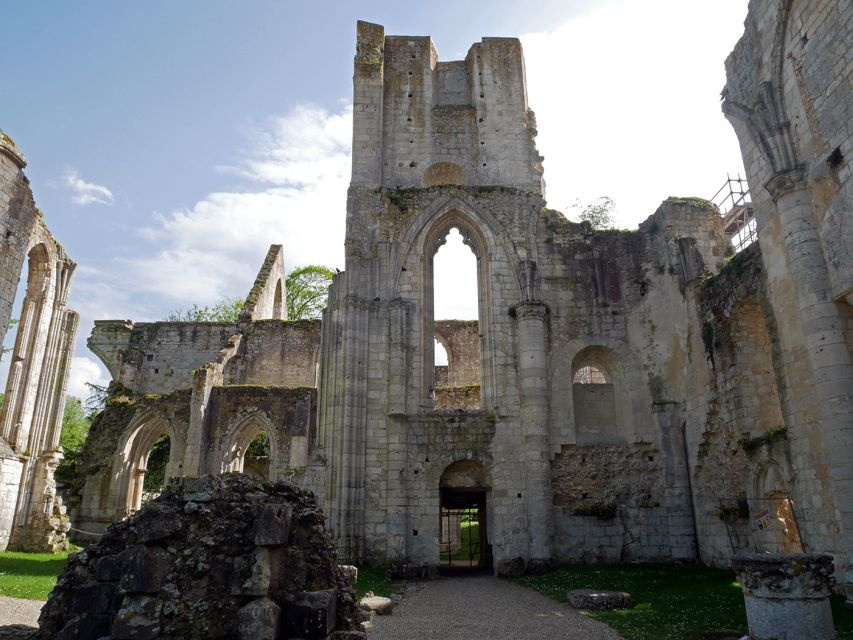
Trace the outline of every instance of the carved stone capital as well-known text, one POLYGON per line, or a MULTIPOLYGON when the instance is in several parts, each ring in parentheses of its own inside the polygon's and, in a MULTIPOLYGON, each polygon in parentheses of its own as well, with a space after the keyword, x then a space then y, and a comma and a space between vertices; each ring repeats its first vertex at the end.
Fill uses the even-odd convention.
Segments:
POLYGON ((765 187, 775 202, 784 195, 791 192, 805 188, 805 171, 803 167, 796 167, 796 168, 780 171, 775 174, 765 183, 765 187))
POLYGON ((544 321, 545 318, 548 312, 548 308, 544 303, 534 302, 526 302, 516 305, 514 308, 517 320, 528 320, 528 319, 544 321))

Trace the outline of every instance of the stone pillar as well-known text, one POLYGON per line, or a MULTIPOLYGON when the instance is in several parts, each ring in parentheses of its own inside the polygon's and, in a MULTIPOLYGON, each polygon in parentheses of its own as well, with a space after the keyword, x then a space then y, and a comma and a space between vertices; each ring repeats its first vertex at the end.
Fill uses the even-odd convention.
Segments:
POLYGON ((384 72, 384 27, 358 20, 357 32, 356 55, 354 61, 353 137, 352 154, 352 184, 380 184, 382 172, 382 140, 383 118, 384 72))
POLYGON ((666 512, 669 535, 671 557, 676 560, 692 561, 697 559, 697 549, 696 530, 693 518, 692 494, 691 490, 685 442, 684 419, 678 403, 670 402, 659 402, 654 406, 661 432, 662 461, 665 481, 665 496, 663 502, 666 512))
POLYGON ((831 556, 819 554, 796 554, 784 555, 762 554, 736 557, 733 565, 743 589, 750 637, 756 640, 832 640, 835 636, 829 598, 835 579, 831 577, 834 570, 831 556))
POLYGON ((776 203, 784 236, 785 249, 795 290, 796 300, 803 325, 804 340, 815 387, 816 404, 819 410, 821 436, 828 463, 836 512, 840 514, 840 535, 848 569, 853 558, 853 464, 853 429, 850 418, 853 412, 853 364, 844 333, 844 320, 837 305, 831 297, 829 276, 818 230, 815 224, 802 170, 796 169, 776 175, 766 186, 776 203))
POLYGON ((536 302, 526 302, 516 306, 518 367, 521 413, 521 425, 524 442, 523 461, 527 474, 527 485, 524 498, 527 509, 530 532, 529 562, 551 561, 554 524, 551 483, 549 447, 547 366, 545 340, 547 308, 544 304, 536 302))

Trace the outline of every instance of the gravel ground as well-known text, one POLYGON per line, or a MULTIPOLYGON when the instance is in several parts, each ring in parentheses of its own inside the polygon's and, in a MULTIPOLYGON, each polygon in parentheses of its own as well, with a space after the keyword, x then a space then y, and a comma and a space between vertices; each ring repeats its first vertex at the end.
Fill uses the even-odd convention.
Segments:
POLYGON ((374 616, 368 635, 369 640, 549 640, 566 639, 589 640, 617 640, 622 638, 607 625, 584 617, 563 603, 559 603, 533 591, 506 581, 487 576, 443 578, 432 582, 410 584, 402 601, 389 616, 374 616))
POLYGON ((46 601, 36 600, 22 599, 0 596, 0 627, 17 624, 37 627, 39 614, 46 601))

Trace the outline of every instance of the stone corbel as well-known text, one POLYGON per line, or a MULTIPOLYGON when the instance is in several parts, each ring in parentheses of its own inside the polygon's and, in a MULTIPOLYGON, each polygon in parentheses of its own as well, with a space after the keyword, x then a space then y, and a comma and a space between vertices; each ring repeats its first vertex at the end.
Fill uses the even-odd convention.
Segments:
POLYGON ((785 194, 805 188, 805 172, 804 167, 801 166, 775 173, 764 185, 775 203, 785 194))

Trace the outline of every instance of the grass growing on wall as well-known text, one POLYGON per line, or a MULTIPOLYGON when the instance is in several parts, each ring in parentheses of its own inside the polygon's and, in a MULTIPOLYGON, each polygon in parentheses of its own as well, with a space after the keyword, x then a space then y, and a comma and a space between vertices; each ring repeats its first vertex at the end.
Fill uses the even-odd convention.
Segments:
POLYGON ((70 551, 55 554, 47 553, 0 552, 0 595, 21 598, 39 600, 46 600, 54 586, 67 561, 70 551))
MULTIPOLYGON (((609 565, 569 565, 513 579, 518 583, 536 590, 561 602, 565 602, 568 590, 586 588, 630 592, 636 604, 634 609, 584 613, 589 617, 605 622, 629 640, 700 640, 704 638, 740 637, 748 632, 742 591, 732 571, 704 567, 661 564, 613 564, 609 565)), ((837 640, 853 640, 853 611, 846 608, 842 599, 835 597, 832 601, 837 640)))

